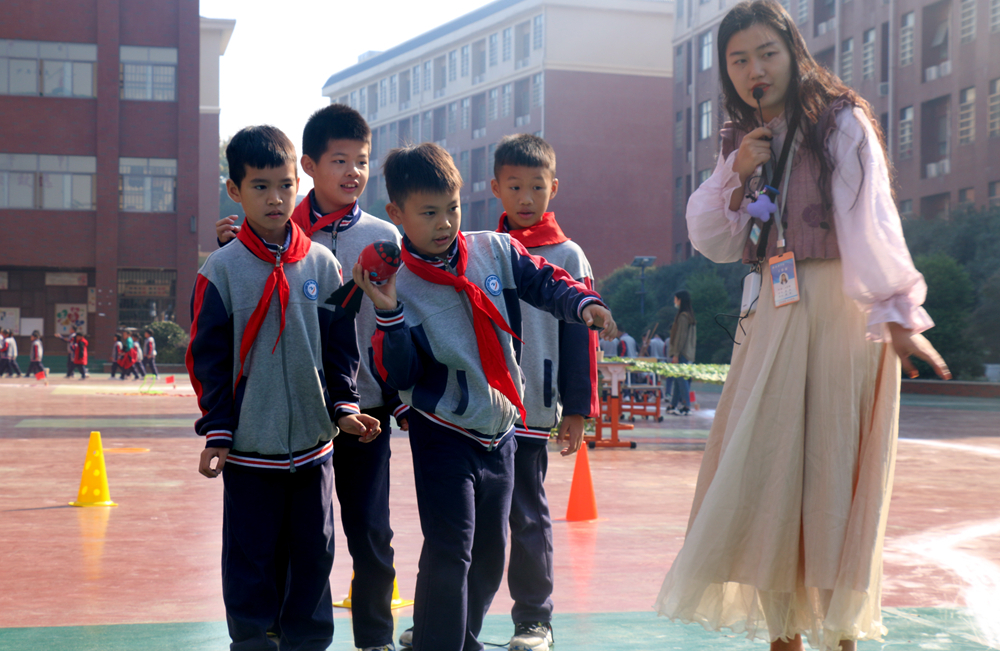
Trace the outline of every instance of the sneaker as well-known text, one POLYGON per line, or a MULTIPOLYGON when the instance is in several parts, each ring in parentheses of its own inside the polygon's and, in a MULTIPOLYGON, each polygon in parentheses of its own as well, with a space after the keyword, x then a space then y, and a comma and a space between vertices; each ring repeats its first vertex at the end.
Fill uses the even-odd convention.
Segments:
POLYGON ((509 651, 547 651, 554 642, 551 624, 547 622, 524 622, 515 624, 515 633, 509 644, 509 651))
POLYGON ((412 648, 413 644, 413 627, 407 629, 402 633, 400 635, 399 640, 399 644, 401 648, 406 649, 412 648))
POLYGON ((395 646, 391 643, 385 645, 374 647, 366 647, 361 651, 395 651, 395 646))
POLYGON ((676 411, 677 415, 683 416, 687 416, 690 415, 690 409, 685 407, 680 409, 676 411))

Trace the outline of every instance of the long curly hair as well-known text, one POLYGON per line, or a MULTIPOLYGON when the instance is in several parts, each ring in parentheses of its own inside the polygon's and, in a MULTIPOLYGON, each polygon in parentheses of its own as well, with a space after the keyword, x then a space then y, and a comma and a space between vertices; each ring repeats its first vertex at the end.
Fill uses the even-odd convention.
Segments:
MULTIPOLYGON (((771 28, 783 40, 791 56, 791 76, 785 99, 785 117, 790 130, 794 121, 797 130, 803 134, 803 148, 816 159, 820 167, 819 186, 824 207, 828 211, 832 210, 831 180, 835 164, 826 149, 826 141, 836 128, 836 110, 827 111, 836 101, 843 108, 857 107, 861 109, 873 127, 885 157, 891 180, 893 173, 880 123, 868 102, 812 57, 801 34, 788 13, 777 0, 748 0, 735 5, 721 21, 717 40, 723 103, 726 110, 738 129, 748 132, 760 126, 756 108, 749 105, 741 98, 728 74, 726 52, 731 36, 755 25, 771 28)), ((858 159, 862 161, 861 152, 867 141, 865 137, 858 149, 858 159)), ((862 163, 862 184, 864 179, 864 167, 862 163)))

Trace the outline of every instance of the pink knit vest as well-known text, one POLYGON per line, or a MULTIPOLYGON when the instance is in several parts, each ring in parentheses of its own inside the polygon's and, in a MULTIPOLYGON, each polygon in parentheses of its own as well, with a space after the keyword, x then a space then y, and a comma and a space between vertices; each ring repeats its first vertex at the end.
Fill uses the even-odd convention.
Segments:
MULTIPOLYGON (((794 252, 796 260, 812 259, 839 259, 840 255, 832 212, 824 208, 819 186, 820 164, 813 156, 799 147, 794 156, 788 184, 788 193, 782 218, 786 252, 794 252)), ((739 147, 745 134, 737 129, 732 122, 726 122, 720 133, 722 141, 722 156, 727 157, 739 147)), ((749 265, 757 261, 757 246, 748 239, 743 253, 743 262, 749 265)), ((777 256, 777 229, 772 225, 768 239, 766 257, 777 256)), ((843 106, 832 106, 826 111, 831 114, 843 106)), ((783 191, 783 184, 770 183, 783 191)), ((782 198, 779 194, 777 202, 781 205, 782 198)))

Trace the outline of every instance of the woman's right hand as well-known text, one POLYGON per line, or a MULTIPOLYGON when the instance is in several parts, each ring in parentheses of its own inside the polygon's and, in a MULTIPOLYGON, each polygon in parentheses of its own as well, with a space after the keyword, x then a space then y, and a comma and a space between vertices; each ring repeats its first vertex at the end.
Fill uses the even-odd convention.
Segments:
POLYGON ((758 167, 767 163, 772 157, 770 142, 772 131, 766 127, 760 127, 750 132, 744 137, 738 150, 734 164, 734 171, 739 174, 741 183, 744 185, 758 167))

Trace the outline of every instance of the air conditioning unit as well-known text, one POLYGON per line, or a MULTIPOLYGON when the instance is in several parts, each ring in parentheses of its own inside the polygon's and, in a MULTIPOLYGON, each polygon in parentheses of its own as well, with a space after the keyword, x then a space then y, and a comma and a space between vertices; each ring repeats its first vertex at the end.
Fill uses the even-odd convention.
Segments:
POLYGON ((441 147, 442 148, 447 149, 447 143, 446 139, 443 139, 435 141, 435 144, 441 147))
POLYGON ((410 103, 409 101, 404 101, 399 103, 399 109, 400 111, 404 111, 409 109, 410 103))
POLYGON ((946 175, 950 174, 950 159, 943 159, 937 163, 939 175, 946 175))
POLYGON ((485 79, 485 74, 482 74, 474 76, 473 75, 472 82, 473 85, 481 83, 486 80, 485 79))
POLYGON ((823 23, 819 23, 817 26, 817 36, 821 36, 825 34, 826 34, 827 30, 827 24, 828 23, 824 22, 823 23))
POLYGON ((374 113, 369 113, 368 118, 368 123, 372 122, 377 121, 378 117, 378 113, 376 112, 372 112, 374 113))
POLYGON ((686 153, 687 162, 692 162, 693 158, 693 151, 689 149, 686 153))
POLYGON ((485 137, 486 133, 485 127, 480 129, 474 129, 472 133, 472 138, 475 139, 485 137))
POLYGON ((443 88, 439 88, 434 91, 434 99, 439 98, 444 96, 447 89, 443 88))
POLYGON ((939 76, 942 77, 950 75, 952 71, 952 63, 949 59, 939 64, 939 76))
POLYGON ((525 115, 516 117, 515 122, 515 126, 520 127, 529 124, 531 120, 530 115, 525 115))
POLYGON ((932 66, 925 69, 925 81, 931 81, 936 80, 939 76, 939 66, 932 66))
POLYGON ((486 182, 484 181, 473 182, 472 189, 473 192, 478 192, 486 190, 486 182))
POLYGON ((529 58, 525 58, 515 61, 515 69, 518 70, 525 67, 528 67, 530 60, 529 58))
POLYGON ((889 82, 882 82, 879 84, 878 91, 880 96, 887 96, 889 93, 889 82))
POLYGON ((937 178, 939 170, 938 169, 938 163, 929 163, 926 167, 926 178, 937 178))

